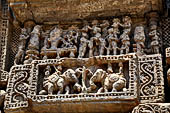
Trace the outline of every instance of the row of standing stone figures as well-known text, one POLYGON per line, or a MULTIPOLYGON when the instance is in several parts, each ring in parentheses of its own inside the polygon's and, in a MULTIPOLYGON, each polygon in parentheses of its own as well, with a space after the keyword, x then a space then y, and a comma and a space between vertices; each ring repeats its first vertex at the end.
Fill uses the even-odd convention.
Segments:
POLYGON ((126 91, 126 82, 127 82, 123 73, 123 63, 120 62, 119 65, 119 73, 113 73, 112 67, 109 63, 108 66, 107 73, 106 71, 102 69, 98 69, 93 73, 88 69, 84 68, 86 67, 80 68, 78 68, 74 70, 72 69, 67 69, 63 74, 61 73, 62 69, 61 65, 56 68, 55 66, 54 66, 56 70, 53 74, 50 74, 51 68, 50 66, 47 66, 46 69, 43 84, 43 89, 38 93, 41 94, 51 94, 49 95, 56 94, 70 94, 89 93, 98 93, 111 92, 126 91), (101 84, 101 86, 99 85, 96 84, 101 84))
MULTIPOLYGON (((27 39, 30 38, 29 41, 25 59, 30 60, 38 59, 40 46, 40 35, 43 34, 43 37, 45 37, 44 41, 44 45, 41 50, 46 52, 51 50, 52 51, 56 50, 56 52, 58 48, 62 49, 67 48, 68 51, 71 51, 70 56, 71 57, 76 57, 75 52, 72 52, 72 50, 76 50, 77 53, 78 50, 78 57, 81 58, 85 57, 86 53, 88 52, 89 57, 92 57, 98 55, 104 55, 105 53, 108 55, 117 55, 119 50, 121 54, 125 54, 129 53, 129 50, 131 42, 129 35, 131 31, 132 22, 130 17, 126 16, 125 16, 122 21, 122 25, 120 21, 118 18, 114 18, 113 21, 112 25, 110 27, 109 21, 106 20, 105 19, 101 25, 97 20, 92 21, 92 25, 91 26, 87 23, 89 22, 84 22, 84 25, 82 29, 72 29, 67 31, 69 32, 63 32, 63 30, 57 27, 50 31, 45 32, 45 33, 41 33, 41 26, 37 25, 36 25, 33 30, 29 35, 24 27, 22 30, 22 34, 20 36, 20 43, 18 52, 15 59, 15 64, 18 64, 18 62, 23 62, 24 58, 24 53, 26 46, 27 39), (121 35, 120 32, 120 27, 124 28, 123 29, 123 33, 121 35), (80 43, 77 42, 80 37, 80 43), (81 35, 78 35, 80 31, 81 35), (120 44, 122 45, 117 45, 120 44)), ((133 49, 135 52, 142 53, 145 47, 145 38, 144 27, 142 26, 136 26, 134 34, 134 38, 135 44, 133 44, 133 49)), ((159 53, 159 35, 157 31, 157 26, 153 24, 150 28, 150 32, 149 35, 151 39, 151 47, 153 51, 153 53, 159 53)), ((57 53, 60 54, 59 50, 57 53)), ((59 54, 58 57, 60 57, 59 54)))

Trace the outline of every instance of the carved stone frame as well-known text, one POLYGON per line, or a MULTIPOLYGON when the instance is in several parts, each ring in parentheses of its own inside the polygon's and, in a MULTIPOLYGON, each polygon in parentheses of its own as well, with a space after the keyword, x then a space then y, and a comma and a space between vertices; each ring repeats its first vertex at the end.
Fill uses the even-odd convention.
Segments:
MULTIPOLYGON (((63 108, 71 105, 75 110, 77 109, 76 103, 81 107, 78 107, 82 109, 89 110, 93 110, 94 105, 99 105, 104 107, 106 104, 108 107, 112 107, 111 111, 107 112, 121 112, 117 111, 123 108, 126 112, 131 110, 140 103, 159 102, 164 102, 164 84, 162 64, 162 60, 161 55, 158 54, 156 55, 136 56, 136 54, 126 54, 128 55, 105 56, 99 56, 88 58, 81 59, 71 58, 52 59, 44 60, 34 60, 31 64, 14 66, 12 67, 10 72, 10 76, 7 87, 7 95, 5 101, 5 108, 7 111, 13 109, 17 109, 25 107, 30 108, 31 105, 31 110, 35 112, 39 112, 37 110, 41 110, 45 112, 50 107, 51 109, 58 110, 62 107, 63 108), (129 87, 127 92, 119 92, 99 93, 101 94, 93 93, 76 94, 72 94, 64 95, 66 94, 56 95, 38 95, 37 92, 38 74, 38 70, 39 66, 44 65, 56 65, 67 60, 82 60, 88 63, 88 60, 95 60, 93 59, 105 62, 112 62, 129 61, 129 87), (25 91, 24 101, 13 101, 14 94, 23 94, 22 90, 16 93, 16 83, 21 83, 21 80, 18 80, 20 76, 18 73, 22 74, 23 70, 29 73, 28 77, 24 78, 25 82, 29 87, 25 91), (142 69, 142 64, 148 64, 143 67, 146 69, 154 69, 151 75, 154 79, 154 81, 148 82, 142 82, 143 76, 147 78, 148 75, 142 69), (142 87, 145 86, 150 87, 152 84, 154 90, 153 94, 143 95, 144 91, 142 87), (126 108, 127 106, 131 106, 131 108, 126 108), (50 106, 46 106, 46 104, 50 104, 50 106), (40 107, 37 109, 37 104, 40 107), (87 107, 92 107, 88 109, 87 107), (117 106, 115 107, 113 108, 113 106, 117 106)), ((79 111, 74 111, 75 113, 79 111)), ((87 112, 93 112, 89 111, 87 112)))
POLYGON ((21 108, 24 107, 28 107, 28 97, 27 99, 28 89, 29 84, 28 81, 29 81, 31 65, 21 65, 19 66, 14 66, 11 68, 10 77, 8 81, 7 87, 7 91, 6 89, 7 94, 5 98, 5 109, 17 109, 21 107, 21 108), (23 99, 21 100, 20 100, 14 97, 16 97, 19 96, 23 99))
POLYGON ((164 81, 163 74, 162 59, 160 54, 154 54, 156 55, 152 55, 142 56, 138 58, 139 78, 140 76, 140 101, 141 103, 158 102, 163 102, 164 100, 164 81))
MULTIPOLYGON (((28 97, 33 104, 31 105, 39 105, 42 103, 57 103, 55 104, 60 103, 62 104, 63 102, 67 103, 78 102, 94 102, 99 101, 99 103, 102 102, 107 102, 116 103, 113 101, 119 101, 119 103, 123 103, 125 102, 132 103, 132 106, 136 106, 138 102, 138 96, 139 96, 137 92, 138 89, 137 82, 138 79, 136 78, 137 74, 136 71, 137 69, 136 54, 130 54, 128 55, 107 56, 99 56, 87 59, 88 58, 80 59, 88 62, 88 60, 97 59, 95 60, 111 61, 117 62, 120 61, 128 61, 129 63, 129 87, 127 91, 125 92, 116 92, 102 93, 98 94, 94 93, 74 94, 70 94, 66 95, 63 94, 59 95, 37 95, 37 87, 38 77, 39 71, 38 73, 39 67, 39 66, 44 65, 57 65, 67 59, 63 59, 65 58, 58 59, 40 60, 35 60, 32 62, 31 77, 31 82, 29 90, 28 97)), ((74 58, 71 60, 75 60, 74 58)))

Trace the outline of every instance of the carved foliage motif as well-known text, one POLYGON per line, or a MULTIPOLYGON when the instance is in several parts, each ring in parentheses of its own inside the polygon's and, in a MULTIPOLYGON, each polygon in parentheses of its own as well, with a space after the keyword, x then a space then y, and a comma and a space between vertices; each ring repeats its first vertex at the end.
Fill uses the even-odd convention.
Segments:
POLYGON ((140 99, 142 103, 145 102, 149 102, 151 99, 154 103, 154 101, 162 102, 164 97, 164 89, 163 84, 164 86, 163 75, 162 65, 161 56, 156 55, 158 56, 151 56, 143 57, 139 57, 139 69, 140 85, 140 99))
POLYGON ((28 89, 29 85, 29 81, 30 67, 32 66, 28 65, 23 65, 25 66, 19 66, 13 67, 11 73, 10 72, 10 77, 7 87, 7 94, 5 102, 5 108, 8 109, 22 107, 28 107, 27 96, 28 89))
POLYGON ((141 104, 134 108, 135 109, 131 112, 134 113, 169 113, 170 111, 170 107, 169 109, 170 106, 167 104, 162 104, 164 103, 160 104, 162 103, 158 104, 160 103, 156 104, 148 103, 150 104, 141 104))

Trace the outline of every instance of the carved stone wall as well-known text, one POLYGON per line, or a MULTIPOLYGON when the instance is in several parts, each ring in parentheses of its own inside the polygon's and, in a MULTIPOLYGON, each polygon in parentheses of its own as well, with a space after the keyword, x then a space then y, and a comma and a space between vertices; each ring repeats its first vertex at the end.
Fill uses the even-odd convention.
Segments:
POLYGON ((5 0, 1 0, 2 8, 0 22, 0 113, 3 107, 2 113, 66 113, 70 112, 75 113, 124 113, 169 113, 169 103, 163 103, 167 102, 164 90, 167 86, 166 81, 170 84, 170 68, 166 76, 165 68, 169 67, 170 61, 170 39, 169 41, 170 32, 169 28, 170 24, 170 19, 163 17, 163 0, 59 0, 8 0, 8 4, 5 0), (166 47, 166 58, 164 55, 166 47), (167 65, 163 64, 166 60, 167 65))

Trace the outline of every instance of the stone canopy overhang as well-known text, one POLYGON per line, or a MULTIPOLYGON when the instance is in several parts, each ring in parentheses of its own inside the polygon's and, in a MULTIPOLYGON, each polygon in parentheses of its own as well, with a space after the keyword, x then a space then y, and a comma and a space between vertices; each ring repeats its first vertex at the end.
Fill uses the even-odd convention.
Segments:
POLYGON ((108 17, 116 16, 129 15, 133 17, 144 17, 147 12, 154 11, 158 11, 160 14, 162 11, 162 0, 8 0, 9 3, 11 8, 14 15, 18 21, 23 22, 27 20, 33 20, 37 22, 37 23, 50 22, 62 21, 79 20, 95 18, 108 17))

